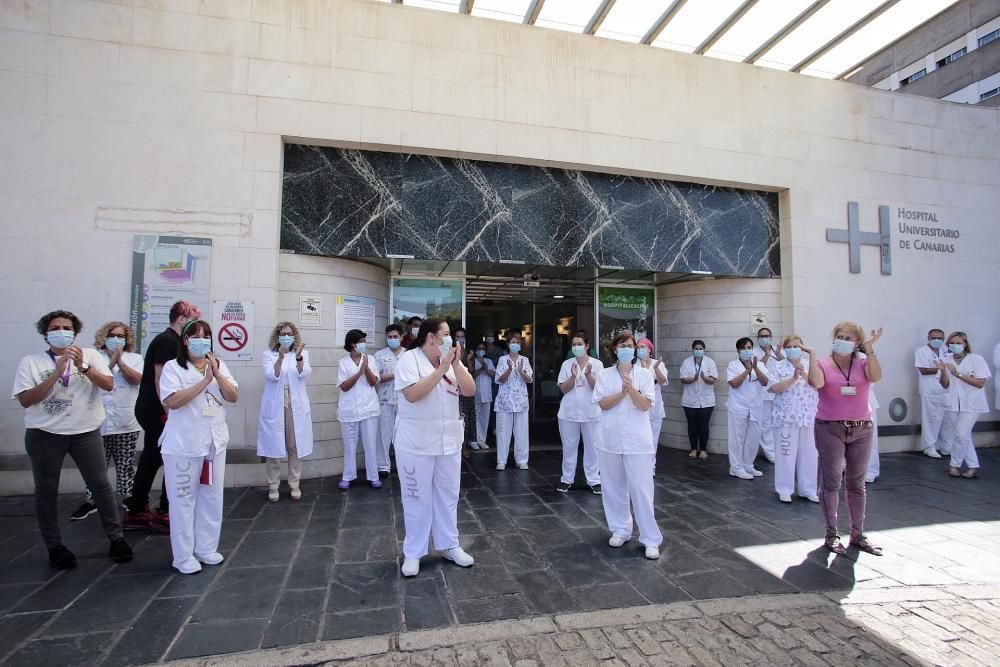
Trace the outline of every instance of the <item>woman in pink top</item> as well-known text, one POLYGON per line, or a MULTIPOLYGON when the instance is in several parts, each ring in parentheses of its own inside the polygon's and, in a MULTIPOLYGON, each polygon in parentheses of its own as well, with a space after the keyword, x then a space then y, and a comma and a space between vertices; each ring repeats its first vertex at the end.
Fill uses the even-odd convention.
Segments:
POLYGON ((838 532, 838 510, 841 479, 845 478, 845 499, 851 522, 850 545, 873 555, 882 556, 881 548, 873 545, 863 533, 866 504, 865 475, 871 451, 873 428, 868 396, 871 385, 881 379, 882 372, 873 347, 883 333, 881 328, 871 332, 871 337, 865 342, 863 328, 855 322, 845 321, 837 324, 833 331, 833 348, 831 356, 810 367, 808 380, 818 390, 819 398, 814 430, 819 462, 819 498, 826 522, 825 546, 833 553, 843 555, 847 553, 838 532))

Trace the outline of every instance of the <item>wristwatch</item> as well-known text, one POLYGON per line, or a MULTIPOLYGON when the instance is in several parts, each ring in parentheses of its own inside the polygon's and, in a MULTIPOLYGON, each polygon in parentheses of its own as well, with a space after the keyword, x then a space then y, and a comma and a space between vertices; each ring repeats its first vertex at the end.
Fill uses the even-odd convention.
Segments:
POLYGON ((90 369, 90 365, 86 363, 84 363, 80 366, 79 367, 79 371, 81 375, 86 375, 86 374, 90 369))
POLYGON ((304 357, 302 356, 298 356, 294 359, 298 362, 300 362, 304 360, 304 357))

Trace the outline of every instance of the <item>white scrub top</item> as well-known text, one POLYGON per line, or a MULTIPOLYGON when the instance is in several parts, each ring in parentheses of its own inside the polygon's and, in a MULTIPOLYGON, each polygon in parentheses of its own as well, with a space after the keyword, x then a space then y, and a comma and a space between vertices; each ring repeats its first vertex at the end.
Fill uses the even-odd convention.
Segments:
POLYGON ((438 456, 456 454, 460 451, 464 435, 463 424, 459 415, 459 389, 453 367, 449 368, 446 374, 424 398, 414 403, 407 400, 402 391, 435 371, 435 367, 420 348, 403 352, 397 362, 394 382, 398 397, 398 409, 393 442, 395 450, 417 455, 438 456))
MULTIPOLYGON (((648 412, 638 409, 629 396, 625 396, 615 407, 609 410, 601 410, 595 445, 597 449, 614 454, 651 454, 655 452, 648 412)), ((602 370, 595 385, 592 400, 597 405, 604 398, 621 392, 623 384, 616 365, 602 370)), ((654 377, 651 371, 638 367, 633 367, 632 373, 634 387, 650 401, 654 400, 654 377)))
MULTIPOLYGON (((940 350, 935 350, 926 345, 919 346, 914 355, 914 368, 934 368, 938 360, 944 360, 949 354, 943 346, 940 350)), ((918 372, 918 390, 920 396, 943 396, 944 390, 939 381, 940 371, 931 375, 923 375, 918 372)))
MULTIPOLYGON (((395 376, 395 366, 405 351, 396 356, 391 348, 386 347, 378 351, 374 356, 379 368, 378 376, 385 373, 391 373, 395 376)), ((379 381, 376 386, 376 391, 380 405, 397 405, 397 395, 395 389, 394 379, 386 381, 379 381)))
MULTIPOLYGON (((369 384, 367 377, 362 375, 349 391, 341 391, 338 403, 338 422, 356 422, 381 415, 379 400, 375 387, 369 384)), ((338 369, 337 382, 338 386, 358 373, 360 369, 360 360, 356 365, 349 353, 338 361, 338 369)), ((368 366, 377 377, 380 372, 379 364, 372 355, 366 355, 368 359, 368 366)))
MULTIPOLYGON (((764 367, 765 373, 769 378, 774 377, 775 374, 777 361, 772 353, 764 367)), ((759 382, 758 387, 762 392, 762 401, 773 401, 776 395, 772 392, 768 392, 766 387, 760 387, 759 382)), ((759 361, 763 360, 766 352, 758 346, 754 348, 754 353, 758 360, 759 361)))
POLYGON ((476 392, 474 397, 476 403, 491 403, 493 400, 493 394, 494 378, 490 376, 487 372, 480 372, 477 376, 476 371, 482 368, 495 372, 495 366, 492 360, 487 357, 480 358, 472 358, 472 367, 469 371, 475 376, 476 388, 476 392))
MULTIPOLYGON (((593 391, 585 375, 586 369, 580 367, 575 357, 562 362, 557 381, 560 385, 572 377, 573 366, 577 365, 577 374, 575 383, 572 389, 562 396, 557 418, 571 422, 594 422, 599 420, 601 411, 600 406, 593 403, 593 391)), ((587 356, 587 366, 595 380, 595 384, 600 373, 604 368, 602 363, 598 360, 587 356)))
MULTIPOLYGON (((656 382, 657 376, 655 366, 659 361, 654 358, 648 370, 654 375, 654 402, 648 414, 650 420, 661 420, 665 418, 665 409, 663 401, 662 391, 666 384, 662 385, 656 382)), ((667 368, 664 364, 660 364, 660 372, 669 380, 669 372, 667 368)))
POLYGON ((715 361, 706 355, 700 360, 696 360, 693 355, 686 358, 680 366, 680 377, 688 378, 695 377, 695 382, 688 384, 682 384, 682 406, 692 408, 714 407, 716 405, 715 386, 705 383, 701 378, 701 372, 709 377, 718 378, 719 374, 715 361))
MULTIPOLYGON (((754 414, 762 414, 763 404, 763 394, 767 387, 762 387, 755 371, 751 370, 748 376, 738 388, 729 387, 728 399, 726 405, 728 410, 734 412, 745 412, 749 411, 754 414)), ((727 383, 731 381, 747 370, 743 363, 738 359, 733 359, 727 367, 727 383)), ((766 367, 758 366, 764 376, 768 377, 766 367)))
MULTIPOLYGON (((943 402, 945 410, 950 411, 982 414, 989 412, 988 401, 986 397, 985 388, 977 388, 950 374, 949 386, 944 395, 943 402)), ((957 366, 959 373, 966 374, 972 373, 975 378, 992 378, 988 363, 982 356, 974 353, 968 353, 957 366)), ((954 363, 954 358, 950 361, 954 363)))
MULTIPOLYGON (((496 364, 496 376, 495 380, 499 387, 495 401, 494 408, 496 412, 525 412, 529 410, 528 401, 527 383, 515 369, 511 371, 505 382, 499 382, 499 378, 510 368, 512 362, 510 355, 503 355, 496 364)), ((530 363, 526 357, 519 355, 517 364, 522 366, 529 378, 533 378, 533 372, 530 363)))
MULTIPOLYGON (((213 459, 226 449, 229 439, 229 432, 226 420, 225 403, 217 380, 213 378, 207 389, 178 409, 167 410, 167 421, 159 442, 162 453, 188 457, 208 456, 213 459), (214 414, 205 414, 210 409, 214 414)), ((160 380, 160 395, 163 401, 176 392, 193 387, 204 379, 204 375, 189 361, 186 370, 175 360, 170 360, 163 367, 160 380)), ((219 369, 215 372, 237 385, 224 361, 219 360, 219 369)))
MULTIPOLYGON (((102 392, 102 399, 106 414, 106 418, 101 427, 101 436, 136 432, 141 429, 135 416, 135 404, 138 396, 139 386, 130 384, 120 369, 122 364, 141 374, 143 371, 144 361, 142 356, 133 352, 122 352, 119 363, 111 372, 114 380, 114 390, 110 392, 102 392)), ((107 366, 108 363, 107 352, 101 351, 101 356, 107 366)))

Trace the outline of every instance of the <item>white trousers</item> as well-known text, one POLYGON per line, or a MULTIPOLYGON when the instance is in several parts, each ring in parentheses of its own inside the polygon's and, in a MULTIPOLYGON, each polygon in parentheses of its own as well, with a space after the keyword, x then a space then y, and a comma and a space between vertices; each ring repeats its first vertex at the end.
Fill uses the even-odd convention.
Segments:
POLYGON ((646 546, 660 546, 663 538, 655 519, 653 503, 654 491, 653 475, 649 454, 613 454, 598 449, 597 453, 602 483, 602 501, 608 527, 612 534, 630 540, 633 529, 633 515, 639 530, 639 541, 646 546))
POLYGON ((728 446, 730 469, 730 474, 738 474, 739 472, 751 470, 759 448, 761 429, 759 422, 754 419, 751 411, 738 411, 728 410, 728 446))
POLYGON ((921 395, 921 441, 923 451, 932 448, 938 449, 939 441, 941 446, 939 451, 946 453, 948 444, 942 429, 944 418, 944 408, 942 396, 927 396, 921 395))
POLYGON ((486 443, 491 409, 492 411, 492 402, 475 402, 476 426, 476 442, 483 445, 486 443))
POLYGON ((658 452, 660 435, 661 435, 664 418, 660 417, 656 418, 651 417, 650 422, 653 439, 654 452, 653 455, 653 464, 655 469, 657 453, 658 452))
POLYGON ((867 476, 876 478, 880 476, 880 465, 878 441, 878 424, 876 410, 872 408, 872 421, 873 425, 872 432, 872 445, 870 458, 867 472, 867 476))
POLYGON ((460 485, 461 451, 448 455, 419 455, 397 450, 396 460, 403 505, 405 534, 402 552, 406 558, 419 558, 428 553, 429 539, 432 535, 436 550, 444 550, 459 546, 457 519, 457 507, 460 485))
POLYGON ((379 416, 375 416, 364 420, 353 422, 341 422, 341 426, 344 450, 344 465, 342 479, 348 481, 357 480, 357 442, 360 435, 364 452, 365 469, 368 481, 374 481, 379 479, 377 466, 379 443, 378 444, 379 416))
POLYGON ((213 483, 211 486, 199 484, 205 456, 191 457, 163 453, 164 482, 170 505, 170 537, 174 567, 180 569, 192 569, 197 563, 195 557, 205 557, 218 551, 223 512, 223 492, 226 454, 224 450, 213 462, 213 483))
POLYGON ((529 446, 528 411, 514 413, 508 412, 496 412, 497 464, 507 464, 510 447, 511 438, 513 435, 514 445, 514 463, 527 465, 529 456, 529 446))
MULTIPOLYGON (((777 435, 773 429, 760 427, 759 447, 767 459, 775 459, 776 441, 777 435)), ((771 411, 773 401, 764 401, 764 414, 759 417, 758 423, 766 423, 764 420, 765 415, 771 411)), ((756 451, 753 456, 756 458, 756 451)))
POLYGON ((601 480, 595 446, 596 431, 599 422, 578 422, 558 419, 558 426, 562 444, 562 471, 561 482, 568 484, 574 484, 578 458, 579 443, 582 436, 584 449, 583 464, 585 478, 588 485, 600 484, 601 480))
POLYGON ((799 427, 783 426, 771 429, 775 448, 774 489, 780 495, 793 495, 797 486, 799 496, 808 497, 817 495, 818 479, 818 455, 815 444, 814 427, 799 427))
POLYGON ((379 445, 376 458, 378 471, 391 471, 390 448, 393 438, 398 405, 392 404, 380 404, 380 415, 378 419, 379 429, 379 445))
POLYGON ((972 430, 979 416, 978 413, 946 411, 946 419, 950 422, 949 426, 954 425, 949 430, 950 441, 948 443, 948 450, 951 454, 950 466, 959 468, 964 462, 969 469, 975 469, 980 466, 976 450, 972 440, 972 430))

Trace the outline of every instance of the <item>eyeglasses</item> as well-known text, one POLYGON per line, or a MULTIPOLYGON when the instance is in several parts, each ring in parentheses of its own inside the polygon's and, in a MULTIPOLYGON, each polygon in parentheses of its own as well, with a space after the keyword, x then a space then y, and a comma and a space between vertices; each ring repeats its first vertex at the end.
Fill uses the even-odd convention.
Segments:
POLYGON ((126 335, 124 334, 108 334, 105 338, 126 339, 126 335))

